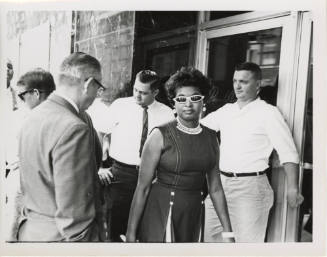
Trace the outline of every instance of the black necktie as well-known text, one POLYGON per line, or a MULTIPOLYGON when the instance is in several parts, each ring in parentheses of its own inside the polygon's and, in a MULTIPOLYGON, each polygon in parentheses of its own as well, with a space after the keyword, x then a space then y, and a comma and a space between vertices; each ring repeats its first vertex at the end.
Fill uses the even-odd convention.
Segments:
POLYGON ((139 156, 141 156, 143 147, 146 139, 147 138, 148 130, 148 113, 147 111, 148 107, 146 106, 144 107, 143 108, 143 121, 142 125, 143 123, 142 131, 141 140, 139 152, 139 156))
POLYGON ((87 124, 90 129, 90 133, 93 144, 94 142, 94 147, 96 159, 97 165, 100 165, 102 157, 102 151, 100 142, 97 134, 93 126, 92 120, 91 119, 85 111, 81 111, 79 114, 79 117, 87 124))

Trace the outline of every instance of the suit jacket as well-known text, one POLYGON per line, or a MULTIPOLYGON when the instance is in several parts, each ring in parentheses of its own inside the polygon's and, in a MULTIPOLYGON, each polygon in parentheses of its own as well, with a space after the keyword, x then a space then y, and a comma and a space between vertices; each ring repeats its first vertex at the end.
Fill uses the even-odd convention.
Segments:
POLYGON ((25 219, 22 223, 19 232, 19 241, 96 241, 98 237, 95 219, 100 197, 97 171, 100 165, 102 155, 100 143, 89 116, 84 112, 78 113, 70 103, 58 95, 52 94, 46 101, 34 109, 22 127, 19 140, 19 149, 20 167, 25 219))

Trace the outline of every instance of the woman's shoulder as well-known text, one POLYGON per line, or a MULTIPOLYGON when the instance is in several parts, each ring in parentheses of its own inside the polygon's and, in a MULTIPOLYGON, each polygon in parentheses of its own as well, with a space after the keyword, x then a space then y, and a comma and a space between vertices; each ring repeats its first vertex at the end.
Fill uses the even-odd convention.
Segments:
POLYGON ((156 128, 165 130, 169 128, 172 128, 176 127, 177 122, 175 118, 174 120, 169 121, 162 124, 156 127, 156 128))
POLYGON ((216 131, 215 131, 212 129, 211 129, 208 127, 202 124, 201 125, 201 126, 203 130, 206 134, 208 134, 212 136, 215 136, 216 138, 216 131))
POLYGON ((155 131, 160 131, 163 136, 165 136, 169 130, 173 130, 176 126, 176 120, 172 120, 172 121, 167 122, 157 126, 152 129, 151 134, 155 131))

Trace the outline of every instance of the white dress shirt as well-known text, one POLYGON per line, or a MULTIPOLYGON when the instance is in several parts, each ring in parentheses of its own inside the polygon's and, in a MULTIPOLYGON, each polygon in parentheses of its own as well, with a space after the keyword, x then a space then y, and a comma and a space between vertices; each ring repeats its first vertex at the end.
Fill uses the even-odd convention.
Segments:
MULTIPOLYGON (((91 117, 95 129, 106 134, 111 134, 111 142, 109 151, 109 155, 117 161, 131 165, 139 165, 140 161, 139 152, 143 123, 143 109, 140 105, 136 104, 134 97, 128 97, 126 98, 120 98, 114 101, 109 107, 103 103, 98 99, 95 100, 91 107, 87 111, 91 117)), ((150 133, 153 128, 161 125, 174 119, 173 111, 167 106, 154 100, 154 102, 148 106, 148 133, 150 133)))
POLYGON ((206 126, 216 131, 221 131, 220 160, 220 169, 224 171, 237 173, 254 172, 265 170, 268 166, 269 157, 273 149, 277 151, 281 164, 288 162, 299 163, 299 158, 290 130, 278 109, 271 105, 260 99, 257 99, 241 108, 235 103, 226 105, 202 119, 201 123, 206 126))

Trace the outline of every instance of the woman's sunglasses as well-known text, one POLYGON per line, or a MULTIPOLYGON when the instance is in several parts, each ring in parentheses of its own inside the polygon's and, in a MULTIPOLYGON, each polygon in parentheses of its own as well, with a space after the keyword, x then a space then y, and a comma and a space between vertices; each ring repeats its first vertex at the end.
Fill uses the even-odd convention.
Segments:
POLYGON ((190 96, 179 96, 174 98, 173 100, 177 103, 186 103, 187 99, 188 100, 192 103, 196 103, 201 101, 205 98, 204 97, 203 95, 194 95, 190 96))

